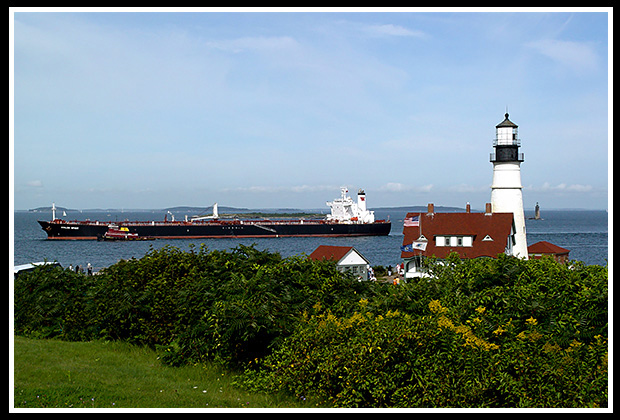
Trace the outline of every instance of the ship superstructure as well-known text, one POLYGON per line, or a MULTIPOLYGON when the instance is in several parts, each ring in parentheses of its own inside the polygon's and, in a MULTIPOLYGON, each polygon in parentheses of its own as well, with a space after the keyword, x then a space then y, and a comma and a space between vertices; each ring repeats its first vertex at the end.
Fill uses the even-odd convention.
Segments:
POLYGON ((372 223, 375 221, 374 211, 367 210, 366 203, 366 196, 364 190, 359 189, 356 203, 352 198, 347 195, 348 191, 347 187, 341 187, 341 197, 330 202, 325 203, 331 208, 331 214, 327 216, 327 221, 337 221, 343 223, 359 223, 357 224, 372 223))

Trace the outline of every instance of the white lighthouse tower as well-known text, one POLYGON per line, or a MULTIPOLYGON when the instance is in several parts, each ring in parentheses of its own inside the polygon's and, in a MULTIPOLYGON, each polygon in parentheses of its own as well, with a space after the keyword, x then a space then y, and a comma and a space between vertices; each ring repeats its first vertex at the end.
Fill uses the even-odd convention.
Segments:
POLYGON ((513 247, 513 255, 519 258, 528 259, 526 232, 523 204, 520 165, 523 160, 523 153, 519 153, 520 140, 518 138, 518 126, 508 119, 509 114, 505 113, 505 120, 496 126, 496 137, 493 144, 495 152, 491 154, 490 160, 493 164, 493 176, 491 198, 492 212, 512 212, 514 216, 515 232, 515 243, 513 247))

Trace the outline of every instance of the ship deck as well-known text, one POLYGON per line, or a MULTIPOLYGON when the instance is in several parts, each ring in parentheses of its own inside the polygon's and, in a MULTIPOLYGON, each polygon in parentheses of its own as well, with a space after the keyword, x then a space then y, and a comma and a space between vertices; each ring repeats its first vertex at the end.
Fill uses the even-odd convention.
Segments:
MULTIPOLYGON (((222 219, 189 221, 131 221, 127 220, 123 221, 76 220, 66 221, 62 219, 57 219, 50 223, 61 224, 74 224, 86 226, 106 226, 110 225, 127 226, 194 226, 198 225, 203 226, 240 225, 298 225, 349 224, 364 224, 364 223, 349 221, 330 221, 323 219, 258 219, 230 220, 222 219)), ((386 223, 386 220, 378 220, 374 222, 366 224, 377 224, 386 223)))

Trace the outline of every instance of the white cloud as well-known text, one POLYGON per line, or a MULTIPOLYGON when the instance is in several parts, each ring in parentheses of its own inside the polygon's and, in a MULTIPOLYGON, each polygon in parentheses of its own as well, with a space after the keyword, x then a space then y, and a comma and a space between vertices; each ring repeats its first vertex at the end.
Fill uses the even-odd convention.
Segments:
POLYGON ((460 185, 455 185, 448 188, 448 191, 458 193, 477 193, 489 191, 490 193, 490 189, 488 185, 474 186, 466 184, 458 184, 460 185))
POLYGON ((244 37, 235 39, 214 41, 207 41, 206 46, 210 48, 237 53, 248 51, 276 51, 287 50, 299 46, 296 40, 288 36, 282 36, 270 37, 258 36, 256 37, 244 37))
POLYGON ((405 192, 410 191, 423 193, 430 192, 433 188, 433 184, 429 184, 420 186, 413 186, 400 183, 396 182, 389 182, 379 188, 380 191, 395 192, 405 192))
POLYGON ((32 180, 27 182, 27 186, 35 188, 39 188, 43 187, 43 184, 41 180, 32 180))
POLYGON ((333 191, 335 192, 339 190, 335 186, 329 185, 303 185, 299 186, 295 186, 286 188, 293 192, 300 193, 310 192, 333 191))
POLYGON ((382 24, 378 25, 371 25, 365 26, 364 30, 368 33, 372 35, 379 36, 392 36, 409 37, 426 38, 427 34, 421 31, 408 29, 404 27, 398 25, 388 24, 382 24))
POLYGON ((531 47, 539 53, 566 67, 578 72, 596 70, 598 66, 598 59, 592 43, 556 40, 554 39, 543 39, 526 44, 526 46, 531 47))
POLYGON ((590 185, 576 184, 567 185, 566 183, 561 183, 557 185, 552 185, 548 182, 544 182, 541 186, 537 187, 531 186, 527 187, 528 190, 539 192, 576 192, 580 193, 593 191, 594 187, 590 185))
POLYGON ((339 187, 331 185, 300 185, 296 186, 253 186, 223 189, 222 192, 256 193, 260 194, 267 193, 305 193, 312 192, 331 191, 335 192, 339 191, 339 187))

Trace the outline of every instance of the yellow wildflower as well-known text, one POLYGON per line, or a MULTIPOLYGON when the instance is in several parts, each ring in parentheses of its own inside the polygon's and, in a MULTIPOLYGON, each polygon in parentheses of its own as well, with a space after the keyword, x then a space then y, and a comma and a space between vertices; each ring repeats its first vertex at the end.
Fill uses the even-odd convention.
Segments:
POLYGON ((400 315, 398 310, 393 311, 389 310, 388 310, 386 314, 386 318, 398 317, 400 315))
POLYGON ((431 300, 428 305, 431 312, 436 313, 442 313, 446 311, 446 310, 441 304, 439 300, 431 300))
POLYGON ((359 324, 365 322, 366 320, 366 318, 361 314, 356 311, 349 319, 349 321, 351 324, 355 323, 359 324))
POLYGON ((543 346, 543 351, 547 352, 548 353, 556 353, 560 351, 561 349, 561 347, 559 345, 555 344, 545 343, 543 346))
POLYGON ((537 321, 533 316, 529 318, 525 321, 529 324, 532 325, 537 325, 537 321))
POLYGON ((446 328, 453 329, 455 328, 454 325, 451 320, 446 317, 443 316, 439 318, 438 322, 438 326, 441 328, 446 328))
POLYGON ((570 347, 572 348, 576 348, 581 346, 583 344, 577 341, 578 340, 572 339, 574 340, 570 343, 570 347))
POLYGON ((438 318, 438 327, 449 330, 461 335, 462 339, 466 342, 462 345, 474 348, 476 347, 486 351, 499 349, 498 345, 489 342, 476 336, 469 327, 461 324, 455 325, 452 320, 443 315, 438 318))
POLYGON ((542 334, 541 334, 536 331, 534 331, 530 333, 529 336, 530 341, 536 341, 542 337, 542 334))
POLYGON ((497 329, 493 331, 493 334, 498 335, 498 336, 503 334, 506 330, 500 326, 499 325, 497 329))

